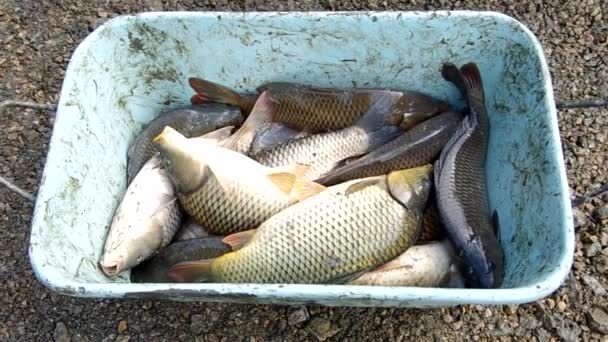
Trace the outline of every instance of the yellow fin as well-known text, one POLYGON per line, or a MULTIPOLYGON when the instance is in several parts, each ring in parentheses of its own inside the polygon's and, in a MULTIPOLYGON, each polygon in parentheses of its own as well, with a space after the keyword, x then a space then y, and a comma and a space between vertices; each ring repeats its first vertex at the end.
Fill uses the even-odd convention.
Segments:
POLYGON ((292 197, 299 201, 301 201, 307 198, 315 195, 325 190, 326 187, 313 181, 309 181, 305 179, 299 178, 295 182, 292 193, 292 197))
POLYGON ((347 196, 354 193, 362 190, 370 186, 372 186, 380 183, 382 179, 377 177, 372 178, 374 179, 364 179, 349 186, 347 188, 343 193, 347 196))
POLYGON ((274 173, 267 174, 268 179, 274 184, 282 191, 287 194, 291 193, 296 180, 296 176, 292 173, 286 172, 278 172, 274 173))
POLYGON ((284 166, 276 167, 275 167, 271 169, 271 173, 280 173, 284 172, 293 173, 296 177, 297 178, 303 178, 305 174, 308 170, 310 167, 310 165, 301 163, 295 163, 297 164, 292 164, 284 166))
POLYGON ((257 229, 252 229, 248 230, 230 234, 223 238, 222 242, 223 242, 231 247, 233 251, 237 251, 247 244, 256 233, 257 229))

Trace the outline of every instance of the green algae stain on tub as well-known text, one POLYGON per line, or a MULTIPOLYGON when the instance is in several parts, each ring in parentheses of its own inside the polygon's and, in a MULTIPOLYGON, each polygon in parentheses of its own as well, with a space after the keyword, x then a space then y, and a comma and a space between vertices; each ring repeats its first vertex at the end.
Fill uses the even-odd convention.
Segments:
POLYGON ((39 280, 54 291, 74 296, 100 298, 161 298, 184 301, 216 301, 279 304, 314 304, 337 306, 437 307, 464 304, 506 304, 531 302, 548 295, 562 284, 571 267, 575 238, 549 69, 537 39, 522 25, 508 16, 491 12, 441 11, 437 12, 266 12, 262 13, 192 12, 150 13, 113 18, 89 35, 74 52, 65 76, 43 176, 34 211, 29 251, 31 264, 39 280), (491 126, 487 171, 490 206, 500 211, 503 247, 507 258, 504 288, 490 290, 331 285, 197 284, 131 284, 127 273, 116 279, 106 278, 97 265, 115 208, 126 190, 126 149, 147 122, 163 111, 188 104, 193 92, 186 79, 191 76, 203 77, 244 92, 254 91, 260 84, 271 81, 301 82, 323 86, 408 88, 446 99, 459 109, 465 103, 456 89, 440 77, 441 63, 449 61, 458 65, 472 61, 478 64, 484 81, 491 126))

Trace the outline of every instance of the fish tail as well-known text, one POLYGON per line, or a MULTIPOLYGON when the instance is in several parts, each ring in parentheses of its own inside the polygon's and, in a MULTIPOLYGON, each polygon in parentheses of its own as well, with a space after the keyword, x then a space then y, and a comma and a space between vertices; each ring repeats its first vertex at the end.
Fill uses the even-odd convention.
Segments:
POLYGON ((178 263, 169 268, 167 272, 168 277, 176 282, 184 283, 185 282, 203 282, 212 280, 213 276, 212 271, 212 264, 217 259, 208 259, 178 263))
POLYGON ((475 111, 480 112, 479 106, 482 105, 485 100, 485 96, 482 82, 480 72, 476 64, 472 63, 468 63, 460 67, 460 73, 462 76, 462 80, 464 88, 464 93, 468 96, 469 104, 475 111))
POLYGON ((238 152, 246 153, 250 148, 256 133, 258 127, 266 123, 271 122, 275 108, 266 91, 260 95, 246 120, 236 132, 228 138, 223 141, 222 146, 228 148, 235 150, 238 152))
POLYGON ((203 79, 192 77, 188 79, 190 86, 198 93, 190 99, 193 104, 199 104, 207 102, 215 102, 236 106, 248 114, 253 106, 252 99, 246 96, 244 96, 222 85, 203 79))
POLYGON ((377 129, 373 131, 368 134, 369 140, 368 145, 368 151, 374 150, 398 137, 404 133, 399 127, 395 126, 385 126, 377 129))
POLYGON ((452 83, 461 92, 462 96, 467 97, 467 92, 464 84, 463 77, 460 70, 452 63, 447 62, 443 64, 441 72, 443 78, 448 81, 452 83))

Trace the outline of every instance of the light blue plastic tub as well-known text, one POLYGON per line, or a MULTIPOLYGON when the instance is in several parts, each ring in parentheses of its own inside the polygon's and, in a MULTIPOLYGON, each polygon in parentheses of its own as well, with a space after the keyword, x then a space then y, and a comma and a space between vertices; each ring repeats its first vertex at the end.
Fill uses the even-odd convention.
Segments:
POLYGON ((550 294, 562 284, 570 269, 573 257, 574 235, 568 191, 549 70, 538 41, 525 26, 507 16, 492 12, 459 12, 374 12, 248 13, 194 12, 152 13, 114 18, 92 33, 75 50, 66 72, 48 155, 34 213, 30 249, 31 264, 40 281, 58 293, 84 297, 151 297, 184 300, 293 304, 311 303, 334 306, 430 307, 463 304, 508 304, 534 301, 550 294), (461 106, 463 102, 455 88, 441 78, 440 67, 445 60, 459 65, 471 61, 477 63, 483 75, 492 128, 487 172, 491 208, 496 206, 501 214, 502 242, 506 256, 506 277, 503 288, 490 290, 322 285, 195 284, 130 284, 126 277, 110 281, 96 267, 112 215, 125 189, 126 149, 141 128, 159 112, 187 104, 193 92, 186 82, 189 76, 204 77, 242 91, 250 91, 267 81, 290 81, 341 87, 392 87, 419 90, 461 106))

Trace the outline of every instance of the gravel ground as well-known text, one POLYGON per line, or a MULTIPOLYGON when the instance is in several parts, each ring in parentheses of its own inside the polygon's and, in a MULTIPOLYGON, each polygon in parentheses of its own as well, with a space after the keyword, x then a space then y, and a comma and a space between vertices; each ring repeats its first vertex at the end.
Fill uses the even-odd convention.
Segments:
MULTIPOLYGON (((584 204, 575 210, 577 243, 574 266, 565 285, 548 298, 528 305, 497 307, 468 306, 433 310, 411 310, 259 306, 251 305, 191 304, 146 300, 83 300, 57 295, 43 287, 35 278, 29 264, 27 252, 32 205, 0 186, 0 323, 0 340, 55 341, 118 341, 181 340, 185 341, 280 340, 405 340, 414 337, 423 340, 462 340, 470 334, 474 340, 517 339, 545 341, 608 340, 608 310, 606 296, 608 265, 608 195, 584 204)), ((201 1, 91 1, 92 5, 84 5, 79 1, 0 1, 0 99, 10 98, 56 103, 65 68, 73 51, 82 39, 107 18, 121 14, 150 10, 241 10, 298 9, 302 10, 467 9, 489 9, 505 13, 523 22, 540 38, 549 60, 557 99, 561 100, 608 97, 608 8, 604 0, 554 1, 529 1, 519 4, 514 1, 425 1, 378 1, 374 0, 238 1, 217 0, 201 1)), ((560 125, 569 180, 573 194, 585 193, 607 182, 608 174, 608 109, 578 109, 560 111, 560 125)), ((10 109, 0 121, 0 174, 34 194, 40 179, 53 122, 53 115, 39 111, 10 109)))

